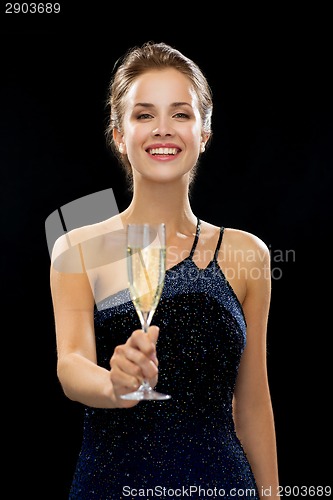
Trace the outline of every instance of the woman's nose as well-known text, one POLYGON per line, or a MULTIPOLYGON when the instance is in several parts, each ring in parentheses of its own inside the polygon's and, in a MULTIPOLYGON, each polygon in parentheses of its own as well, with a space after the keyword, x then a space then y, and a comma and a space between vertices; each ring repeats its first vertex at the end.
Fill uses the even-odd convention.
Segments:
POLYGON ((157 127, 155 127, 152 131, 152 135, 157 136, 161 136, 159 137, 166 136, 170 136, 173 134, 173 130, 171 126, 166 122, 162 121, 164 122, 160 122, 157 127))

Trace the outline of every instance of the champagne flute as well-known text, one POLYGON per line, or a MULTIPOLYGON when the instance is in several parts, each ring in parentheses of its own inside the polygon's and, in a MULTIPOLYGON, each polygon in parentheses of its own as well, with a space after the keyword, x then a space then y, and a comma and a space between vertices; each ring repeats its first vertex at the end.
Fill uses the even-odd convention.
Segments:
MULTIPOLYGON (((165 224, 129 224, 127 227, 127 264, 129 288, 132 301, 138 314, 143 331, 147 333, 148 329, 157 306, 163 289, 166 265, 166 249, 165 224)), ((170 399, 171 396, 155 391, 147 381, 143 381, 139 388, 135 391, 121 396, 122 399, 133 400, 163 400, 170 399)))

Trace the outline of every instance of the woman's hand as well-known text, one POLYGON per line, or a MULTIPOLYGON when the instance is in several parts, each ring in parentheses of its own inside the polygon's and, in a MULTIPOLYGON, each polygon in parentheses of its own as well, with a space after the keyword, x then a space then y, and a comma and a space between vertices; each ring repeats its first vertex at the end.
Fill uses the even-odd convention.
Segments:
POLYGON ((153 387, 157 384, 158 376, 158 362, 156 354, 156 344, 160 329, 156 326, 150 326, 147 334, 141 330, 135 330, 125 343, 116 347, 110 361, 111 370, 110 375, 114 393, 119 402, 119 407, 131 407, 137 404, 139 401, 129 401, 120 399, 121 395, 137 390, 145 378, 153 387))

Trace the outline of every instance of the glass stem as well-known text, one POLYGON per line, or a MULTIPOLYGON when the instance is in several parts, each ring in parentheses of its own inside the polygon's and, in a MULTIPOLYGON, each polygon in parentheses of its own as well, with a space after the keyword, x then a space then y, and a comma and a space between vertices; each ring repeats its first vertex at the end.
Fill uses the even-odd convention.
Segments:
POLYGON ((143 317, 143 321, 142 328, 145 333, 148 333, 148 330, 149 326, 147 321, 147 317, 144 313, 143 317))
MULTIPOLYGON (((140 388, 141 391, 146 391, 144 392, 152 391, 152 387, 150 385, 148 381, 144 380, 143 381, 140 388)), ((148 333, 149 324, 148 324, 146 315, 143 315, 143 321, 142 328, 145 333, 148 333)))

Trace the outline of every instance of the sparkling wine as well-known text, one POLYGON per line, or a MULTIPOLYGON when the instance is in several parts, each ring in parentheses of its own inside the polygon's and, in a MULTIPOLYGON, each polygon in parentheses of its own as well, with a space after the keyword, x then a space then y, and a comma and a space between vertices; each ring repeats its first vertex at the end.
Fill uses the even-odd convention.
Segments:
POLYGON ((166 251, 165 247, 133 247, 129 246, 127 250, 127 255, 129 286, 132 300, 140 319, 141 323, 145 322, 149 324, 157 306, 162 292, 164 281, 165 269, 166 251))
MULTIPOLYGON (((164 223, 156 224, 129 224, 127 228, 127 266, 129 290, 131 298, 141 323, 142 330, 147 333, 153 316, 159 302, 164 284, 164 280, 166 268, 166 235, 164 223)), ((150 385, 149 380, 143 380, 139 388, 133 392, 122 394, 121 398, 128 400, 169 400, 171 396, 154 390, 150 385)))

